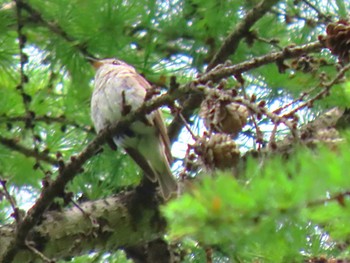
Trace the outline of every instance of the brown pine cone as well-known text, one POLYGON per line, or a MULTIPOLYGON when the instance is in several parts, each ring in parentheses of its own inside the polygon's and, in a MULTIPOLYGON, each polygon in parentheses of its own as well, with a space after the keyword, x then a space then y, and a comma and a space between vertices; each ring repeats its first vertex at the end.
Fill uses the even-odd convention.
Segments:
POLYGON ((240 157, 240 153, 237 146, 230 136, 225 134, 213 134, 210 136, 204 136, 197 141, 194 148, 195 152, 199 157, 199 158, 207 169, 210 170, 220 169, 221 170, 233 168, 237 166, 240 157))
POLYGON ((324 37, 320 37, 320 40, 325 43, 326 47, 330 50, 333 55, 337 56, 340 62, 345 64, 350 61, 349 53, 350 49, 350 26, 349 21, 343 19, 337 22, 328 24, 326 31, 327 35, 324 37))
POLYGON ((201 106, 200 115, 204 120, 204 123, 207 129, 216 132, 229 134, 236 137, 246 123, 249 115, 248 109, 243 105, 236 103, 231 102, 216 98, 211 98, 204 100, 201 106))

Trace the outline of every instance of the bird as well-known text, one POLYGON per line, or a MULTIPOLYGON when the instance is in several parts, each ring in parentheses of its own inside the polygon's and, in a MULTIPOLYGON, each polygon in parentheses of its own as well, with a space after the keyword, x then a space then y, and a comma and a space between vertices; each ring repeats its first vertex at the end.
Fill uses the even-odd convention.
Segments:
MULTIPOLYGON (((147 93, 152 87, 136 70, 134 67, 118 59, 111 58, 107 59, 90 59, 91 63, 95 67, 96 71, 94 82, 94 88, 91 99, 91 116, 96 132, 98 133, 109 125, 117 123, 122 120, 124 116, 137 110, 144 104, 147 93)), ((114 144, 123 148, 128 155, 132 158, 143 171, 149 180, 153 182, 158 182, 161 194, 166 201, 170 198, 177 192, 177 183, 171 171, 170 166, 172 159, 170 143, 162 116, 161 111, 157 109, 146 115, 144 118, 136 120, 123 130, 122 134, 117 134, 111 138, 114 144)))

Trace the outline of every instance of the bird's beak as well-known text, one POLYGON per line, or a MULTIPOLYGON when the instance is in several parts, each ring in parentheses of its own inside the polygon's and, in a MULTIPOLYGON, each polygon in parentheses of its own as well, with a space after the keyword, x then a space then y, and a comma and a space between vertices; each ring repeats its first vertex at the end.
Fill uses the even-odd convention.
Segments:
POLYGON ((104 63, 100 60, 92 57, 86 57, 86 58, 95 69, 99 69, 103 64, 104 63))

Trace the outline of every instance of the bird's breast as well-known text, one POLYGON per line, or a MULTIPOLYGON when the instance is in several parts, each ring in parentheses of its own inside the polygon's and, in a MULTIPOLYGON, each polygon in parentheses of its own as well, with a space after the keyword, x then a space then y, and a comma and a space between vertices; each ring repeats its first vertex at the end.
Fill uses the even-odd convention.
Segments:
POLYGON ((95 82, 95 86, 91 102, 91 111, 92 119, 98 133, 102 129, 109 124, 114 124, 120 121, 125 114, 136 110, 143 104, 146 94, 145 88, 140 85, 135 75, 129 72, 120 72, 116 75, 113 75, 96 78, 95 82))

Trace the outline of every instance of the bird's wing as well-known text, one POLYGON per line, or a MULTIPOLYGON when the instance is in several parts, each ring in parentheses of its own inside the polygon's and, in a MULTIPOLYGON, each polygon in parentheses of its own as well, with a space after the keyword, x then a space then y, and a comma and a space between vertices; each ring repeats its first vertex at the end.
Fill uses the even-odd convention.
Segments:
POLYGON ((130 147, 126 147, 124 148, 128 155, 132 157, 132 159, 136 162, 146 175, 150 181, 155 182, 157 181, 157 177, 156 173, 145 158, 137 149, 130 147))
MULTIPOLYGON (((170 142, 164 122, 161 111, 157 110, 152 113, 153 118, 152 123, 156 128, 163 143, 165 153, 169 164, 171 164, 173 159, 172 157, 171 150, 171 146, 170 142)), ((140 75, 138 73, 136 78, 140 85, 146 89, 146 91, 152 88, 151 85, 140 75)))
POLYGON ((164 122, 162 115, 160 110, 156 110, 158 111, 154 112, 154 117, 153 122, 154 120, 154 125, 157 129, 159 133, 159 135, 162 141, 164 146, 164 150, 169 163, 170 165, 172 162, 171 146, 170 142, 164 122))

